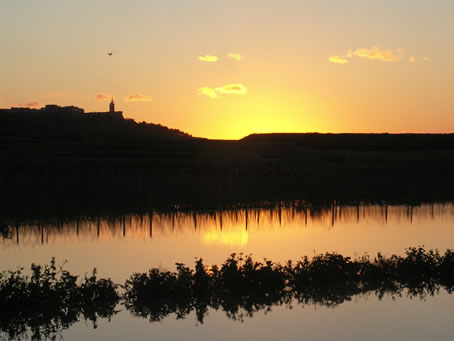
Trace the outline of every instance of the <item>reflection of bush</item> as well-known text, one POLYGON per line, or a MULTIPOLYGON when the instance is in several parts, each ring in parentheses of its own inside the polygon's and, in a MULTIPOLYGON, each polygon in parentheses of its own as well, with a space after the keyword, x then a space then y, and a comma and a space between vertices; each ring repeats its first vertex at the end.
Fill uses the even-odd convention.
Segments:
POLYGON ((404 256, 393 255, 385 258, 380 252, 374 259, 364 256, 355 260, 335 253, 319 254, 310 260, 306 256, 295 263, 289 261, 283 265, 266 260, 259 262, 254 261, 250 255, 232 254, 222 265, 206 267, 201 259, 196 260, 194 270, 178 262, 176 272, 152 269, 147 273, 135 273, 126 281, 122 300, 117 292, 117 285, 110 280, 97 279, 95 271, 78 285, 77 277, 56 266, 53 259, 49 266, 32 265, 32 276, 24 276, 20 270, 0 274, 0 330, 12 338, 27 337, 27 328, 31 329, 34 338, 54 336, 78 320, 80 316, 93 321, 95 328, 97 317, 110 318, 116 313, 115 308, 121 300, 132 315, 158 321, 172 314, 181 319, 194 310, 201 324, 209 308, 224 311, 230 319, 240 320, 259 311, 269 311, 273 306, 282 305, 290 306, 294 300, 302 304, 314 304, 332 307, 350 300, 354 295, 374 293, 381 299, 385 294, 423 298, 427 295, 434 295, 443 286, 450 294, 454 288, 454 251, 448 249, 443 256, 437 251, 420 248, 409 248, 404 256))
POLYGON ((8 334, 9 338, 28 338, 26 327, 31 329, 32 339, 38 339, 50 337, 54 337, 60 332, 79 320, 80 316, 92 321, 95 328, 97 317, 110 318, 116 313, 115 308, 120 298, 117 292, 117 286, 111 280, 97 279, 95 268, 89 277, 85 276, 81 283, 77 283, 78 276, 73 276, 61 267, 57 268, 54 258, 49 265, 41 266, 32 264, 31 268, 32 272, 31 277, 22 274, 23 268, 15 271, 4 272, 0 274, 0 300, 1 304, 0 315, 0 330, 8 334))
POLYGON ((171 313, 175 313, 179 319, 195 309, 199 322, 203 322, 203 318, 209 307, 224 310, 229 318, 241 320, 245 316, 251 316, 257 311, 270 309, 275 305, 290 305, 293 299, 303 304, 315 304, 333 307, 351 299, 355 295, 374 292, 380 299, 385 293, 400 297, 405 290, 410 297, 423 297, 434 294, 442 287, 451 292, 454 286, 454 251, 448 250, 443 256, 437 251, 427 251, 423 248, 408 248, 404 257, 393 255, 387 258, 380 254, 373 259, 367 256, 354 260, 335 253, 328 253, 315 256, 311 261, 306 257, 296 263, 288 262, 284 265, 276 264, 266 259, 264 263, 255 261, 249 256, 232 254, 221 266, 205 267, 201 259, 196 261, 195 271, 190 269, 181 264, 177 264, 177 273, 153 269, 146 273, 132 275, 125 284, 125 306, 134 315, 148 318, 152 321, 159 321, 171 313))

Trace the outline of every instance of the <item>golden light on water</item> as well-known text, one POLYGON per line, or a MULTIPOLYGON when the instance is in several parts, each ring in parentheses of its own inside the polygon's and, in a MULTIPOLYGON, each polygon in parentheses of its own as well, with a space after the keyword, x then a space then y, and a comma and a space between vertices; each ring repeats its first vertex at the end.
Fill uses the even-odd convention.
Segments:
POLYGON ((248 243, 248 232, 244 230, 240 231, 229 231, 214 230, 207 232, 202 235, 203 242, 208 245, 215 244, 219 244, 229 246, 246 246, 248 243))
POLYGON ((57 221, 37 222, 9 226, 7 239, 0 238, 0 258, 3 267, 13 269, 18 266, 28 268, 31 263, 45 264, 54 256, 57 260, 70 259, 68 270, 77 273, 86 273, 88 264, 102 270, 104 274, 121 282, 133 272, 143 272, 155 266, 162 266, 167 269, 174 269, 176 262, 193 265, 195 257, 202 258, 206 265, 223 263, 231 253, 252 254, 257 261, 266 258, 282 264, 290 259, 295 261, 302 257, 327 252, 337 252, 350 257, 362 256, 366 251, 370 256, 380 252, 385 255, 402 254, 407 247, 417 245, 444 250, 452 247, 452 231, 454 219, 454 206, 450 204, 421 205, 416 207, 396 205, 362 205, 356 206, 341 206, 318 209, 291 207, 260 209, 236 209, 214 212, 191 212, 163 213, 155 212, 151 215, 133 215, 115 218, 81 219, 78 225, 74 222, 61 223, 57 221))

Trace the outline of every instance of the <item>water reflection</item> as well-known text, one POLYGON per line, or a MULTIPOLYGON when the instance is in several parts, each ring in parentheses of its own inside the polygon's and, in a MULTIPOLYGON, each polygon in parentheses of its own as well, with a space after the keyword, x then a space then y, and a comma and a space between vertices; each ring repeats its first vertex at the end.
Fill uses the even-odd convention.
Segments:
POLYGON ((77 276, 72 275, 52 259, 50 265, 43 266, 32 264, 31 268, 32 276, 23 275, 22 269, 0 273, 0 301, 2 305, 0 312, 0 331, 6 335, 8 339, 30 339, 28 334, 30 330, 32 340, 53 339, 65 329, 76 323, 82 318, 86 321, 92 321, 93 328, 97 328, 97 320, 106 318, 109 320, 119 312, 115 309, 119 302, 120 298, 117 291, 117 286, 110 280, 98 279, 94 269, 91 275, 80 281, 77 276))
POLYGON ((250 256, 232 255, 220 266, 205 266, 200 258, 193 269, 179 263, 175 272, 154 268, 145 273, 135 273, 125 282, 121 296, 116 293, 119 286, 109 280, 97 279, 95 272, 80 285, 76 283, 77 277, 65 271, 58 270, 54 262, 44 268, 32 265, 32 277, 25 276, 19 271, 0 274, 0 301, 5 309, 0 310, 0 336, 4 333, 11 339, 28 338, 27 330, 31 330, 33 339, 53 338, 78 321, 79 316, 92 321, 95 329, 99 319, 112 319, 118 311, 117 306, 123 305, 132 316, 144 318, 152 322, 161 321, 171 316, 182 320, 194 311, 198 323, 203 324, 209 310, 222 311, 229 319, 242 321, 247 317, 253 318, 257 312, 268 311, 280 305, 291 309, 293 305, 309 306, 320 306, 334 308, 358 296, 376 295, 380 300, 386 295, 396 299, 404 296, 423 300, 441 292, 451 294, 454 288, 454 251, 447 250, 443 255, 436 251, 419 248, 408 248, 404 256, 393 255, 387 258, 379 254, 375 258, 363 257, 356 259, 328 253, 315 256, 310 260, 306 257, 295 263, 277 264, 270 261, 256 262, 250 256))
POLYGON ((246 246, 248 242, 248 231, 221 231, 214 229, 211 231, 203 233, 203 242, 207 244, 221 244, 231 246, 246 246))
POLYGON ((267 232, 294 228, 301 229, 305 227, 317 226, 333 230, 340 225, 360 224, 365 225, 410 225, 416 223, 454 221, 454 207, 452 203, 437 204, 407 205, 370 204, 360 203, 356 205, 341 205, 335 202, 325 206, 313 206, 305 202, 279 203, 273 207, 261 208, 238 208, 215 211, 196 211, 152 212, 145 214, 134 214, 115 216, 38 219, 15 221, 3 221, 0 227, 0 233, 5 247, 21 246, 25 247, 43 244, 51 244, 82 239, 105 240, 126 238, 139 239, 151 239, 157 236, 177 236, 189 233, 198 233, 204 244, 220 244, 230 246, 247 246, 250 232, 267 232))
MULTIPOLYGON (((411 205, 379 203, 342 204, 338 202, 331 202, 326 205, 315 205, 307 202, 267 203, 262 207, 237 207, 213 211, 152 211, 144 213, 113 216, 84 216, 5 220, 0 223, 0 269, 13 269, 17 266, 28 267, 32 262, 44 264, 54 255, 58 261, 68 259, 68 269, 82 275, 87 268, 97 267, 102 277, 111 277, 115 283, 123 283, 134 272, 141 273, 151 268, 172 268, 176 262, 192 263, 195 257, 201 257, 209 264, 221 264, 231 252, 253 253, 255 259, 266 257, 282 264, 288 259, 299 260, 302 256, 335 251, 347 256, 360 256, 367 252, 372 255, 379 251, 385 254, 402 253, 406 247, 425 244, 427 248, 438 248, 442 250, 453 247, 454 207, 453 203, 442 203, 411 205)), ((452 282, 435 283, 424 280, 416 286, 410 282, 399 285, 385 280, 373 286, 365 282, 354 286, 348 285, 325 288, 321 286, 303 286, 304 290, 290 291, 284 287, 277 293, 261 292, 255 288, 252 292, 236 294, 223 290, 215 291, 206 296, 183 295, 181 299, 173 298, 164 302, 155 300, 124 303, 111 311, 119 310, 154 321, 175 317, 182 318, 194 313, 199 324, 204 321, 208 311, 224 312, 229 319, 240 320, 278 307, 311 306, 335 307, 359 297, 405 297, 425 299, 440 292, 445 295, 453 290, 452 282)), ((85 318, 83 314, 65 325, 48 319, 49 324, 42 328, 68 328, 80 318, 85 318)), ((18 326, 6 321, 1 329, 13 327, 19 332, 32 326, 18 319, 18 326)), ((115 313, 112 317, 114 322, 118 317, 115 313)))

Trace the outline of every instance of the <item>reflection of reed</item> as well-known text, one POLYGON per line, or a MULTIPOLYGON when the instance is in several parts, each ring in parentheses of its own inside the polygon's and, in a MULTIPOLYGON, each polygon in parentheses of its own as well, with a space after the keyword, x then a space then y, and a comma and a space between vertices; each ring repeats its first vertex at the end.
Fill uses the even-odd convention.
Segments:
POLYGON ((454 220, 454 203, 423 204, 418 206, 360 203, 356 205, 342 205, 335 201, 326 206, 313 206, 305 202, 283 203, 264 208, 236 208, 214 211, 181 211, 165 212, 155 211, 144 214, 133 214, 120 216, 80 217, 69 219, 56 218, 43 220, 3 222, 0 232, 5 247, 17 245, 24 246, 55 243, 64 241, 97 239, 104 240, 128 238, 144 239, 198 233, 206 242, 216 242, 232 245, 245 245, 247 241, 247 232, 254 231, 263 232, 289 228, 303 228, 307 226, 317 226, 331 228, 341 225, 352 224, 397 224, 402 225, 429 221, 444 222, 454 220))

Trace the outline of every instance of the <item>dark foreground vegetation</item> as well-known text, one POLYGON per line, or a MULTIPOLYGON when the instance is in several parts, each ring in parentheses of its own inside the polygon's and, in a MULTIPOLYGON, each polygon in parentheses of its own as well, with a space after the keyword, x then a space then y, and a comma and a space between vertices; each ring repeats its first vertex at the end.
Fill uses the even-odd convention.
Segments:
POLYGON ((229 318, 240 320, 262 310, 270 310, 273 306, 282 305, 290 306, 294 301, 304 305, 312 304, 334 307, 357 295, 374 293, 381 299, 385 294, 397 297, 404 295, 420 298, 435 294, 442 288, 451 293, 454 289, 454 251, 448 249, 444 254, 420 247, 408 249, 405 255, 385 257, 380 254, 373 258, 366 256, 356 259, 333 253, 317 255, 310 260, 306 257, 295 263, 290 261, 283 265, 267 260, 260 263, 247 256, 233 254, 220 266, 204 266, 202 259, 196 260, 195 270, 178 263, 174 272, 153 268, 147 273, 135 273, 121 287, 108 280, 96 278, 96 272, 82 281, 56 265, 53 260, 49 266, 32 265, 32 276, 23 275, 21 270, 0 273, 0 331, 9 339, 28 338, 28 328, 34 339, 54 337, 83 317, 94 322, 95 328, 97 318, 110 318, 117 313, 116 307, 120 302, 132 315, 158 322, 173 313, 178 318, 183 318, 195 310, 198 322, 202 323, 209 309, 223 310, 229 318))
POLYGON ((60 266, 57 266, 53 258, 49 265, 42 266, 31 264, 31 276, 24 275, 22 269, 0 273, 0 330, 11 339, 29 338, 27 327, 31 330, 31 339, 38 339, 52 337, 58 334, 61 330, 66 329, 82 317, 93 322, 94 328, 98 318, 110 318, 117 312, 115 308, 119 301, 120 297, 117 291, 118 286, 110 280, 98 279, 95 270, 81 281, 60 266))

